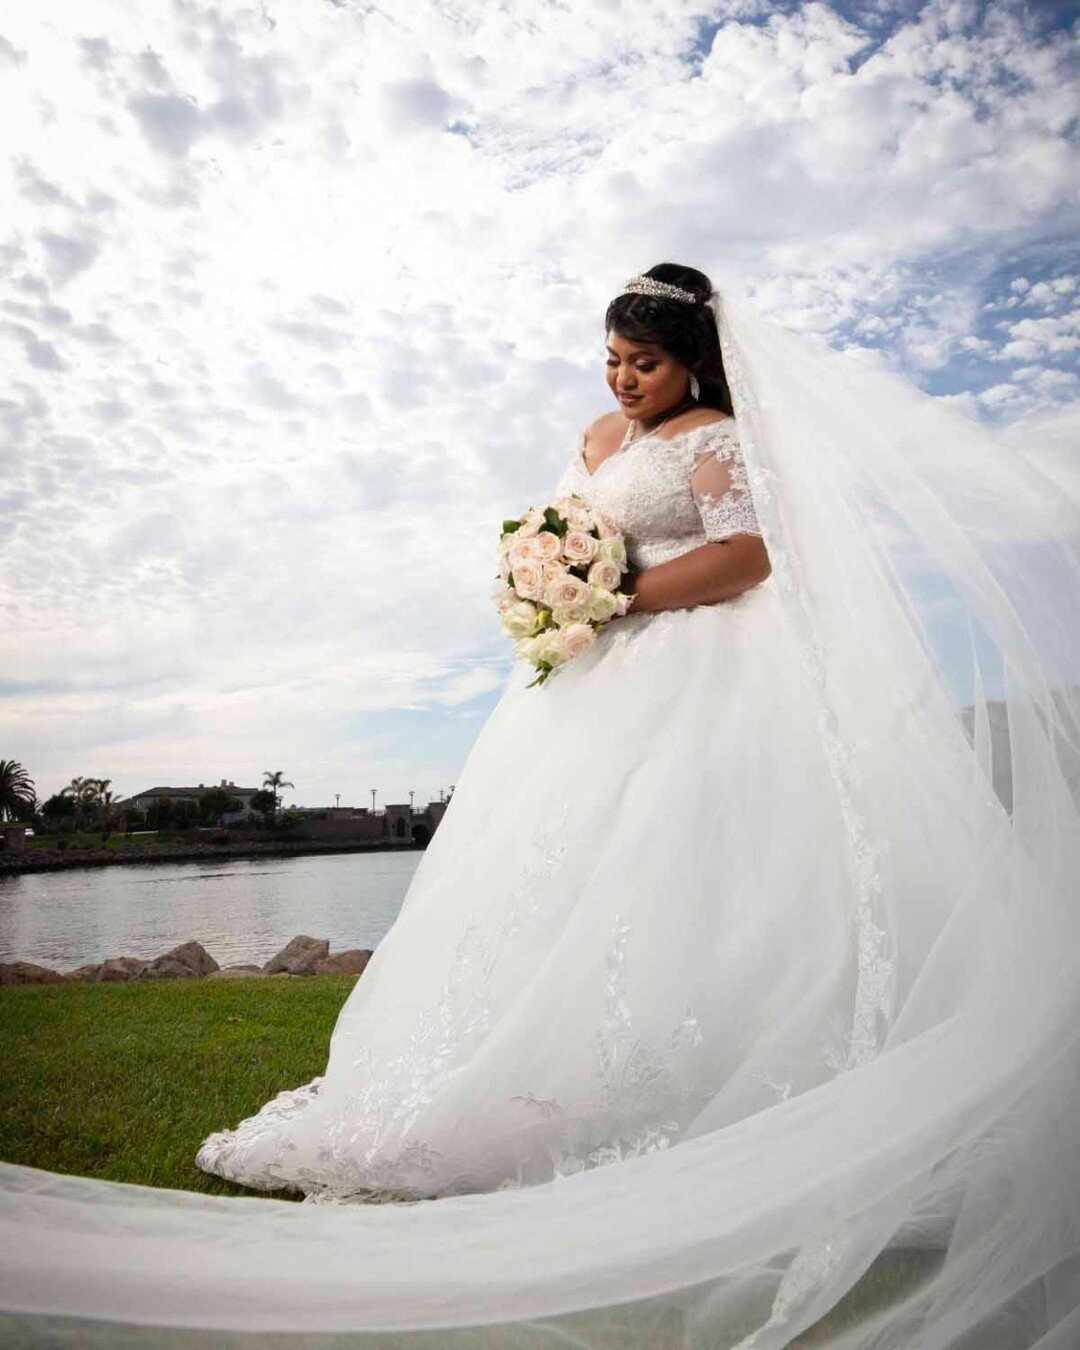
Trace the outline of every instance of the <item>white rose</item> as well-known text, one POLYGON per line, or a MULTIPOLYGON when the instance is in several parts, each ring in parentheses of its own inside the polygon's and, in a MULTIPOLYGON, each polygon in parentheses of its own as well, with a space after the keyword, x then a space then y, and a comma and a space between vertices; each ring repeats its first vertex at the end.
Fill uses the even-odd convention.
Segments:
POLYGON ((620 617, 624 617, 630 609, 633 599, 631 595, 625 592, 618 592, 615 597, 617 605, 617 612, 620 617))
POLYGON ((617 613, 618 607, 615 595, 610 591, 600 587, 591 587, 587 606, 588 618, 602 623, 617 613))
POLYGON ((514 646, 515 655, 520 658, 531 662, 535 664, 538 659, 538 649, 547 637, 547 633, 543 632, 534 636, 521 638, 517 640, 514 646))
POLYGON ((544 512, 538 508, 531 508, 520 517, 520 525, 516 535, 522 538, 535 536, 544 523, 544 512))
POLYGON ((574 605, 558 607, 552 611, 552 620, 557 626, 563 627, 576 622, 584 622, 589 619, 588 605, 583 603, 574 605))
POLYGON ((581 655, 595 644, 595 633, 591 625, 584 623, 573 623, 560 630, 562 650, 567 659, 573 659, 581 655))
POLYGON ((593 514, 590 508, 582 499, 570 495, 558 498, 551 504, 559 514, 572 528, 590 531, 593 527, 593 514))
POLYGON ((601 538, 597 545, 596 554, 597 560, 610 562, 624 570, 628 561, 624 541, 620 535, 612 534, 601 538))
POLYGON ((555 667, 567 659, 562 643, 561 632, 557 629, 551 629, 540 635, 536 640, 536 659, 545 661, 555 667))
POLYGON ((531 637, 536 633, 539 620, 539 612, 536 606, 526 600, 522 600, 507 609, 502 616, 502 629, 512 639, 531 637))

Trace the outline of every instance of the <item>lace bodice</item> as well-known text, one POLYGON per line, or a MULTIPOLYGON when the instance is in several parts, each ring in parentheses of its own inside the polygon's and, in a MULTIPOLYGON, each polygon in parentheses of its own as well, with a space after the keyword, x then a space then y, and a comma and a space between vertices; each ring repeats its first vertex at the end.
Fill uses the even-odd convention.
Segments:
POLYGON ((576 493, 605 514, 624 534, 629 562, 636 569, 657 565, 710 541, 722 540, 738 533, 761 535, 748 482, 735 420, 728 418, 665 439, 651 434, 639 437, 604 460, 592 475, 585 465, 583 432, 558 483, 554 496, 576 493))

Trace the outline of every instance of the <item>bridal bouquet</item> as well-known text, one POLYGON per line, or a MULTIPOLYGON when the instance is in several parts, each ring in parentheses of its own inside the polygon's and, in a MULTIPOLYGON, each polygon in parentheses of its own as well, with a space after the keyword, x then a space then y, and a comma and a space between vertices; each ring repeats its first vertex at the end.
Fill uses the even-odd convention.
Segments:
POLYGON ((500 583, 492 595, 502 616, 502 628, 514 641, 515 655, 532 663, 539 673, 529 685, 542 684, 556 667, 586 652, 594 643, 597 630, 612 617, 625 615, 633 597, 617 589, 628 566, 624 537, 604 516, 575 494, 561 497, 546 507, 530 509, 517 519, 504 521, 499 546, 500 583))

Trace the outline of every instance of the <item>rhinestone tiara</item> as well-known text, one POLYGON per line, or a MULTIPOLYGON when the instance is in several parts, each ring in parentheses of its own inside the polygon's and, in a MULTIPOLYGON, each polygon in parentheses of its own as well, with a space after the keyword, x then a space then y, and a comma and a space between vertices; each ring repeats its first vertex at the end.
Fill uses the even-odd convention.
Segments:
POLYGON ((671 284, 646 276, 634 276, 624 283, 622 294, 640 294, 694 305, 698 304, 698 298, 691 292, 671 284))

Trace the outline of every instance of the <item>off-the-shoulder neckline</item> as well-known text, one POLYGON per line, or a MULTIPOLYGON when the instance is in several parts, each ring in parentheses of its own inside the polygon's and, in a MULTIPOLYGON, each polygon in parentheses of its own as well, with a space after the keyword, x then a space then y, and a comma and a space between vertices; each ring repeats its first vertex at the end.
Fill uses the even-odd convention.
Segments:
POLYGON ((658 437, 655 432, 648 432, 632 441, 626 446, 609 454, 594 470, 590 470, 585 459, 584 451, 586 428, 582 429, 579 439, 578 450, 579 461, 586 475, 592 479, 609 461, 622 455, 648 440, 658 441, 662 444, 670 444, 687 439, 703 432, 713 432, 735 427, 736 420, 732 415, 722 419, 716 420, 664 437, 658 437))

